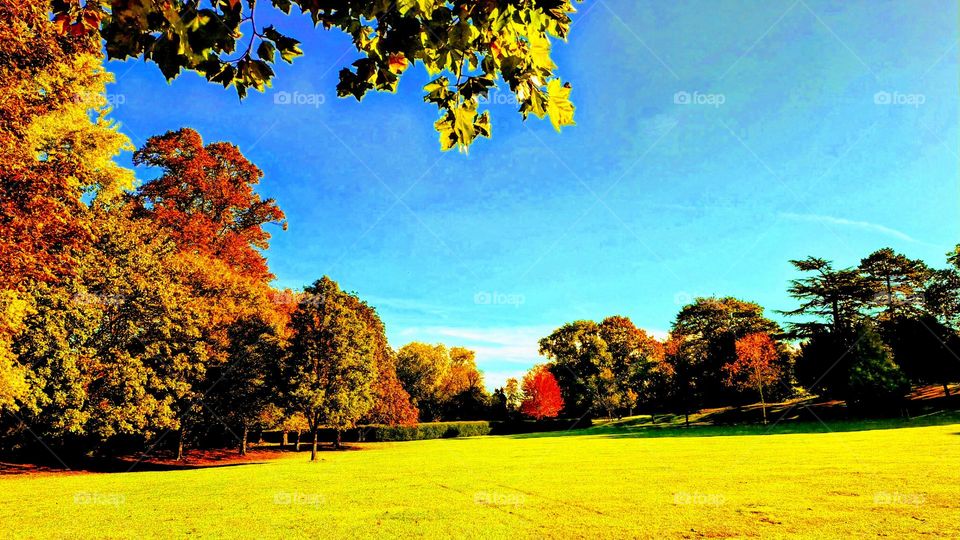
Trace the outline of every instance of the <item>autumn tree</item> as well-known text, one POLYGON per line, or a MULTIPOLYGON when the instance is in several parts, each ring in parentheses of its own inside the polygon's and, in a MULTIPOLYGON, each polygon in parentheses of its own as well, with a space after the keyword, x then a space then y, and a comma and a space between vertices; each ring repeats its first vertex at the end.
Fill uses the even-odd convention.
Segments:
POLYGON ((550 371, 543 365, 533 367, 524 377, 522 389, 524 398, 520 408, 522 413, 537 420, 556 417, 563 408, 563 402, 559 385, 550 371))
POLYGON ((600 336, 605 342, 613 360, 612 369, 619 388, 620 402, 629 409, 631 414, 633 408, 641 398, 648 402, 652 402, 659 398, 663 398, 663 387, 666 383, 665 378, 664 353, 663 344, 642 329, 636 327, 629 318, 621 316, 611 316, 603 320, 599 326, 600 336))
POLYGON ((728 376, 725 381, 727 385, 743 389, 757 389, 760 398, 764 425, 767 423, 766 404, 764 394, 764 388, 771 386, 778 381, 781 375, 780 356, 775 343, 768 333, 750 333, 736 340, 736 360, 722 367, 728 376))
POLYGON ((0 199, 0 290, 17 290, 27 279, 49 281, 74 272, 80 253, 91 238, 88 213, 90 200, 110 201, 133 184, 133 173, 112 162, 121 151, 130 149, 128 140, 106 116, 109 110, 104 87, 113 78, 101 65, 100 46, 86 37, 60 33, 48 16, 49 2, 37 0, 19 2, 7 2, 0 6, 0 57, 4 66, 0 73, 0 199))
MULTIPOLYGON (((570 15, 575 11, 570 0, 506 2, 483 0, 444 2, 433 0, 403 0, 396 2, 286 0, 273 2, 272 7, 288 15, 293 4, 324 29, 338 28, 349 35, 360 58, 340 71, 337 95, 361 98, 370 90, 396 92, 401 75, 419 61, 433 79, 424 87, 424 100, 438 107, 439 119, 434 123, 443 149, 468 147, 477 136, 491 136, 489 113, 478 111, 478 101, 501 81, 516 96, 522 116, 548 117, 556 129, 573 124, 574 108, 569 99, 570 86, 557 78, 551 54, 551 39, 566 39, 572 24, 570 15)), ((271 83, 278 58, 289 63, 302 54, 298 40, 282 33, 275 24, 257 24, 271 6, 251 1, 201 2, 174 0, 159 4, 147 2, 123 3, 95 0, 82 3, 65 1, 53 2, 54 22, 62 35, 103 38, 109 59, 141 58, 154 62, 169 81, 185 70, 196 72, 212 83, 234 87, 242 99, 250 88, 262 91, 271 83)))
POLYGON ((511 377, 506 380, 503 391, 505 399, 505 404, 508 412, 514 412, 519 410, 524 399, 523 390, 519 382, 516 378, 511 377))
POLYGON ((307 300, 300 303, 292 318, 291 325, 293 336, 287 368, 290 400, 293 406, 305 416, 312 434, 311 461, 316 459, 318 432, 321 425, 331 426, 337 433, 336 447, 340 446, 341 430, 353 427, 358 420, 368 413, 373 404, 373 392, 372 385, 376 372, 370 328, 352 306, 354 304, 332 279, 324 277, 305 289, 307 300))
POLYGON ((150 138, 134 155, 134 164, 160 168, 160 176, 143 184, 138 190, 139 213, 169 232, 184 251, 212 257, 224 262, 242 276, 264 280, 272 278, 261 250, 267 248, 270 235, 265 229, 266 224, 278 224, 285 228, 284 215, 273 199, 263 199, 253 190, 262 178, 262 171, 246 159, 235 145, 223 142, 204 144, 199 134, 192 129, 186 128, 150 138))
POLYGON ((397 374, 397 364, 396 355, 387 342, 385 326, 374 308, 354 295, 348 295, 344 298, 367 326, 372 347, 373 358, 377 368, 377 374, 373 383, 374 401, 366 419, 371 423, 390 425, 412 425, 417 423, 419 412, 411 402, 410 396, 403 386, 397 374))
POLYGON ((412 342, 402 347, 397 351, 396 364, 397 375, 403 386, 409 394, 414 404, 419 410, 422 418, 426 420, 436 420, 440 412, 439 407, 442 400, 442 391, 444 382, 448 376, 450 369, 450 359, 448 349, 442 344, 431 345, 418 342, 412 342))
POLYGON ((689 376, 693 387, 697 389, 697 397, 708 403, 721 401, 730 396, 724 384, 723 366, 734 362, 737 356, 735 344, 738 339, 752 333, 778 334, 781 330, 776 323, 764 316, 764 309, 758 304, 731 297, 696 298, 692 303, 683 307, 676 317, 671 330, 671 336, 680 343, 681 354, 674 358, 682 358, 681 363, 688 366, 674 366, 685 377, 689 376))

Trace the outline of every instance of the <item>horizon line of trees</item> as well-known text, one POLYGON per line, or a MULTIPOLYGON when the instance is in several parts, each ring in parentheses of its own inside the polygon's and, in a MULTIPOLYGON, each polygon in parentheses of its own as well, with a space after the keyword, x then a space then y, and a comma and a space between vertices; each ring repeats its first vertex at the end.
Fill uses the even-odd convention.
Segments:
MULTIPOLYGON (((885 247, 870 254, 855 268, 835 268, 830 261, 814 257, 789 262, 805 276, 792 280, 787 292, 800 303, 797 309, 780 312, 794 320, 785 329, 765 315, 761 305, 731 297, 701 297, 680 309, 665 341, 659 341, 623 316, 611 316, 598 323, 586 319, 567 323, 539 341, 540 353, 550 361, 546 366, 560 384, 565 405, 562 413, 569 416, 632 414, 638 406, 649 410, 682 409, 685 415, 701 407, 760 401, 766 422, 765 400, 816 394, 847 401, 849 405, 866 410, 896 409, 913 384, 939 384, 949 397, 949 384, 960 379, 960 245, 947 255, 947 267, 936 270, 885 247)), ((518 387, 515 380, 507 382, 506 390, 518 387)))

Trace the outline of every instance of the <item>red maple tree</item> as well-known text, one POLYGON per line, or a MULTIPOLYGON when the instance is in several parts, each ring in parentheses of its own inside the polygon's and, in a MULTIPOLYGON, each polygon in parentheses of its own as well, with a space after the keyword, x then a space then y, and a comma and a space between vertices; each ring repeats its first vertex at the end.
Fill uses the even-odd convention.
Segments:
POLYGON ((522 385, 524 399, 521 405, 521 412, 525 415, 538 420, 544 418, 552 418, 557 416, 564 405, 560 388, 554 376, 546 367, 541 365, 535 367, 525 375, 522 385))

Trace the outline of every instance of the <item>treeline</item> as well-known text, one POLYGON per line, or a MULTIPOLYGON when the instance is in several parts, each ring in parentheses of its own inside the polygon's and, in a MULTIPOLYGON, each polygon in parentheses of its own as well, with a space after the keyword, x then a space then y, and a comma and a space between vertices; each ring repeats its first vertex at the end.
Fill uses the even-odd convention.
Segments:
POLYGON ((13 28, 3 29, 0 120, 0 449, 45 451, 43 447, 59 448, 57 455, 117 450, 142 451, 169 448, 181 455, 185 445, 231 443, 243 450, 249 430, 266 426, 314 431, 321 425, 341 430, 361 422, 396 425, 415 423, 418 415, 398 379, 381 321, 373 309, 326 278, 301 293, 274 290, 262 250, 268 248, 269 227, 285 227, 284 215, 272 199, 263 199, 253 190, 263 174, 230 143, 206 143, 190 128, 152 137, 133 153, 134 163, 155 176, 137 187, 133 172, 115 164, 114 157, 134 148, 109 120, 105 88, 110 75, 102 68, 99 44, 85 36, 62 32, 50 22, 46 3, 27 2, 0 7, 13 28))
MULTIPOLYGON (((705 406, 789 398, 810 393, 845 400, 852 407, 873 411, 896 409, 913 384, 940 384, 949 396, 949 383, 960 380, 960 245, 947 256, 947 268, 934 269, 885 247, 869 255, 855 268, 835 268, 831 262, 814 257, 790 262, 805 275, 791 282, 788 293, 800 303, 797 309, 781 312, 792 320, 785 329, 766 316, 758 304, 730 297, 699 298, 679 311, 666 341, 657 340, 623 316, 612 316, 598 323, 584 320, 568 323, 540 341, 540 352, 551 361, 545 366, 559 383, 565 405, 562 412, 568 416, 632 414, 635 409, 693 411, 705 406)), ((504 391, 514 410, 523 399, 516 381, 509 381, 504 391)))

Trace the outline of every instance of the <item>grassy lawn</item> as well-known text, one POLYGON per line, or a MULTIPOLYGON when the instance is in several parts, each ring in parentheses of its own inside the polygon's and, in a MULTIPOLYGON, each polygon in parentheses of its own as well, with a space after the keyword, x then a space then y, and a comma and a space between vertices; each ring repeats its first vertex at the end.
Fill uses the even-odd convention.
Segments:
POLYGON ((4 537, 72 538, 81 537, 287 537, 410 536, 415 535, 493 537, 816 537, 887 536, 893 538, 925 536, 960 538, 960 424, 824 433, 811 425, 808 433, 724 436, 718 427, 700 437, 650 437, 632 421, 575 432, 545 436, 490 437, 360 445, 360 451, 322 452, 320 463, 308 463, 306 454, 289 453, 269 462, 180 471, 86 474, 47 474, 0 477, 0 520, 4 537))

